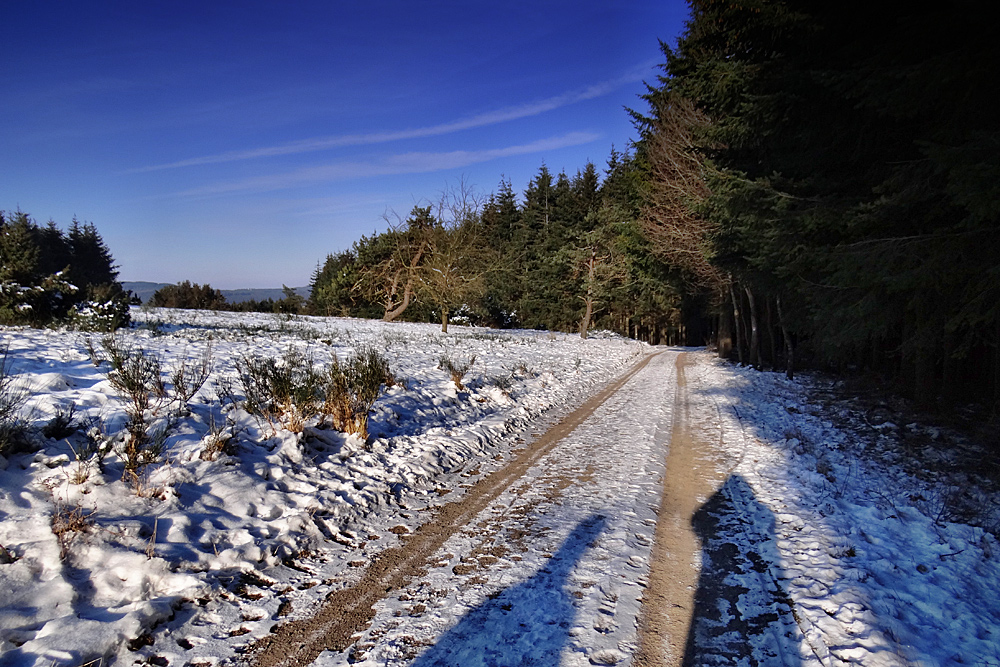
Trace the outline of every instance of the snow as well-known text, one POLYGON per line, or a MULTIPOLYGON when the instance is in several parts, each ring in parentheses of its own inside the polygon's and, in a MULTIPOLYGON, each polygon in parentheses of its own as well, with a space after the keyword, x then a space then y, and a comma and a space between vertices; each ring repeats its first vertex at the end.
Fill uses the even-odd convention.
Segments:
MULTIPOLYGON (((59 440, 40 438, 38 451, 0 456, 0 541, 16 558, 0 567, 0 664, 46 667, 103 659, 105 664, 224 665, 238 663, 248 645, 285 619, 306 617, 330 592, 353 583, 372 556, 421 524, 434 507, 461 497, 472 483, 500 467, 555 420, 653 349, 621 338, 456 327, 442 335, 434 326, 342 319, 135 309, 127 339, 162 359, 165 372, 212 353, 212 378, 187 404, 163 407, 156 426, 169 426, 165 455, 134 491, 121 481, 123 463, 111 452, 101 468, 75 460, 87 443, 86 428, 59 440), (344 358, 364 344, 383 350, 401 384, 389 389, 372 408, 369 443, 309 424, 300 435, 259 423, 242 409, 219 404, 242 353, 279 357, 292 347, 322 364, 334 354, 344 358), (459 391, 439 365, 441 355, 476 361, 459 391), (233 452, 201 458, 213 441, 230 435, 233 452), (56 537, 53 518, 83 526, 56 537)), ((885 420, 873 424, 819 399, 830 381, 808 376, 795 380, 732 366, 703 351, 687 351, 691 422, 710 445, 719 491, 702 501, 703 589, 726 592, 691 628, 705 655, 720 664, 811 666, 1000 665, 1000 557, 991 510, 1000 500, 960 476, 931 476, 880 445, 919 431, 937 443, 945 438, 939 429, 885 420), (724 544, 732 547, 734 568, 706 578, 724 544), (978 519, 950 511, 958 502, 983 508, 978 519), (730 627, 736 617, 759 624, 743 635, 730 627)), ((442 547, 428 573, 379 601, 373 621, 348 651, 322 653, 317 666, 500 664, 629 665, 638 644, 637 625, 649 569, 666 454, 673 421, 676 348, 657 356, 442 547)), ((2 328, 12 367, 31 394, 22 414, 37 429, 73 405, 77 421, 110 436, 123 429, 126 406, 107 379, 108 364, 94 365, 87 345, 100 351, 100 336, 73 331, 2 328)))
MULTIPOLYGON (((0 662, 6 665, 60 665, 125 655, 155 655, 183 665, 195 655, 208 663, 231 660, 243 646, 269 630, 283 605, 301 613, 315 605, 340 579, 352 577, 350 563, 398 540, 390 527, 419 523, 419 512, 458 495, 439 495, 500 466, 527 428, 548 412, 582 399, 645 351, 642 345, 619 338, 586 342, 570 336, 540 332, 500 332, 460 327, 445 336, 429 325, 338 319, 134 309, 135 327, 123 335, 162 361, 165 373, 182 363, 196 364, 211 346, 213 376, 186 406, 164 408, 157 425, 171 424, 163 463, 150 468, 136 492, 121 482, 122 467, 114 452, 105 457, 104 470, 75 460, 86 445, 85 429, 58 441, 41 438, 38 452, 10 454, 0 469, 0 541, 17 559, 0 567, 0 662), (370 423, 371 442, 309 427, 301 435, 273 429, 238 409, 221 409, 218 384, 234 377, 236 360, 244 353, 279 356, 292 347, 322 362, 334 353, 343 358, 365 343, 383 350, 395 375, 406 385, 390 388, 375 404, 370 423), (65 558, 52 528, 53 516, 76 509, 90 526, 65 533, 65 558), (476 361, 460 392, 438 365, 440 356, 476 361), (199 455, 219 431, 236 436, 236 453, 204 461, 199 455), (506 392, 490 384, 491 377, 511 378, 506 392)), ((13 371, 31 395, 23 414, 39 430, 59 411, 74 407, 76 420, 109 435, 121 430, 125 421, 124 403, 107 380, 108 363, 95 366, 87 348, 100 350, 100 336, 71 331, 6 328, 0 331, 13 371)))
POLYGON ((455 535, 439 549, 437 566, 420 580, 376 606, 376 619, 354 647, 342 653, 324 652, 316 662, 317 667, 352 664, 367 667, 410 664, 416 653, 413 647, 430 646, 411 663, 416 667, 459 665, 471 667, 502 664, 549 665, 615 665, 627 660, 636 647, 636 626, 653 537, 665 447, 663 435, 669 432, 671 397, 655 380, 672 379, 672 358, 657 358, 533 466, 528 473, 496 498, 472 523, 470 529, 455 535))
POLYGON ((981 527, 946 521, 920 500, 947 492, 866 451, 864 438, 856 432, 835 427, 820 402, 810 396, 822 389, 820 380, 787 381, 782 375, 733 368, 716 360, 701 358, 699 368, 718 396, 720 422, 733 462, 725 491, 744 520, 741 524, 753 548, 772 551, 767 575, 791 598, 807 652, 798 664, 895 666, 900 665, 1000 665, 1000 608, 995 593, 1000 576, 1000 563, 994 554, 995 536, 981 527), (750 507, 753 503, 761 509, 755 517, 750 507))

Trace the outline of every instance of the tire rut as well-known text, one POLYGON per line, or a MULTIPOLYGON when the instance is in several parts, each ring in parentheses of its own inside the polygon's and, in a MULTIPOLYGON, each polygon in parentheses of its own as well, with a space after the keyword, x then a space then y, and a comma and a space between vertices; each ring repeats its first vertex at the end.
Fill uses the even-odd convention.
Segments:
POLYGON ((402 538, 402 544, 379 553, 368 566, 356 584, 329 594, 320 610, 310 618, 293 621, 277 626, 270 636, 258 640, 249 650, 253 667, 303 667, 312 663, 324 650, 343 651, 356 641, 356 636, 369 625, 375 614, 373 606, 388 594, 405 587, 412 581, 426 573, 430 559, 446 540, 469 523, 496 498, 525 474, 560 441, 571 433, 656 356, 652 354, 646 357, 562 419, 520 452, 508 465, 480 480, 461 498, 439 508, 433 518, 422 525, 413 533, 402 538))
POLYGON ((677 667, 683 664, 689 634, 695 608, 695 597, 699 576, 698 562, 701 545, 691 521, 701 505, 699 498, 707 498, 717 489, 719 476, 713 464, 703 458, 703 453, 712 449, 702 444, 691 425, 691 409, 685 369, 691 364, 687 353, 680 353, 676 361, 677 384, 663 490, 659 510, 647 589, 644 596, 639 626, 640 647, 633 661, 634 667, 677 667))

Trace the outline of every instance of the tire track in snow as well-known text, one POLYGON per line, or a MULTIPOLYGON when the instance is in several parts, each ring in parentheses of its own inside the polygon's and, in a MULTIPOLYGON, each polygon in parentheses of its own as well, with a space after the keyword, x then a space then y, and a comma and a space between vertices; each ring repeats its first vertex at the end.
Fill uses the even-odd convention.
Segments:
POLYGON ((673 666, 682 664, 695 608, 695 594, 699 577, 701 545, 692 525, 692 519, 701 505, 699 498, 706 498, 716 490, 718 474, 699 454, 705 446, 696 438, 691 425, 691 400, 688 392, 686 368, 691 366, 687 353, 680 353, 676 360, 676 383, 673 416, 669 434, 659 433, 660 438, 670 437, 663 490, 658 515, 648 588, 644 596, 640 630, 640 649, 635 658, 635 667, 673 666))
POLYGON ((717 386, 705 382, 703 361, 697 363, 692 355, 682 354, 677 357, 677 385, 665 479, 647 593, 644 598, 640 632, 641 647, 634 663, 635 667, 686 667, 707 664, 743 664, 805 667, 812 645, 805 643, 792 602, 782 587, 774 560, 773 516, 756 498, 745 480, 736 472, 747 453, 747 436, 735 405, 729 404, 739 426, 739 437, 729 443, 717 386))
POLYGON ((254 667, 303 667, 311 663, 324 651, 345 651, 369 624, 375 613, 372 607, 389 594, 406 586, 415 579, 426 573, 432 557, 449 538, 467 526, 473 519, 542 459, 561 441, 572 433, 658 355, 649 355, 547 431, 517 455, 511 463, 481 480, 461 498, 440 508, 434 517, 404 539, 402 545, 380 552, 368 566, 357 584, 329 594, 322 608, 311 618, 294 621, 276 627, 270 636, 260 640, 251 649, 254 667))

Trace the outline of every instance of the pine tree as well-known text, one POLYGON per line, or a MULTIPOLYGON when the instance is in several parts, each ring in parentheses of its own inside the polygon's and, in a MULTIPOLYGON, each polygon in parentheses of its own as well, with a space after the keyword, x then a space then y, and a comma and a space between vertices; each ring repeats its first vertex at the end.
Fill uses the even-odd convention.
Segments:
POLYGON ((968 2, 949 8, 885 2, 858 12, 807 0, 735 2, 696 0, 687 30, 674 48, 664 47, 665 75, 646 97, 654 113, 638 120, 649 133, 663 132, 654 124, 679 101, 690 100, 706 119, 693 141, 703 160, 709 193, 689 209, 712 226, 710 256, 715 266, 737 279, 733 307, 750 313, 748 358, 760 363, 777 338, 767 314, 773 304, 784 330, 795 329, 822 358, 837 364, 854 363, 899 378, 919 400, 930 402, 962 364, 1000 397, 1000 345, 983 346, 1000 331, 1000 286, 997 256, 986 249, 998 222, 996 178, 1000 173, 998 121, 988 97, 1000 70, 992 40, 997 26, 984 2, 968 2), (965 360, 989 350, 992 378, 965 360))

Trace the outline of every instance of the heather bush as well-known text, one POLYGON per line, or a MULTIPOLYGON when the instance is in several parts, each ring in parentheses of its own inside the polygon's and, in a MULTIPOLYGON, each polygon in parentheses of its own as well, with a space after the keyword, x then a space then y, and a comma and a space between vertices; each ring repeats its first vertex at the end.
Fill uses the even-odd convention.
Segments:
POLYGON ((5 454, 23 448, 28 443, 27 430, 24 422, 20 417, 20 410, 27 398, 26 388, 19 381, 17 376, 13 374, 8 356, 8 349, 5 345, 0 352, 0 454, 5 454))
POLYGON ((475 354, 466 360, 461 360, 460 358, 452 359, 443 354, 440 358, 438 368, 444 370, 448 371, 454 384, 459 391, 465 388, 462 382, 465 376, 474 364, 476 359, 475 354))
POLYGON ((323 403, 323 377, 316 369, 312 359, 291 348, 279 359, 244 355, 236 362, 239 383, 242 387, 245 399, 244 406, 249 413, 274 425, 280 425, 294 432, 301 432, 305 420, 318 414, 323 403))
POLYGON ((334 428, 345 433, 357 434, 364 439, 368 436, 367 426, 369 413, 373 405, 385 387, 395 385, 395 380, 386 359, 373 347, 365 346, 358 349, 355 354, 342 364, 335 356, 327 374, 325 391, 324 414, 330 418, 334 428))
POLYGON ((153 408, 158 408, 166 397, 166 392, 162 377, 160 360, 139 348, 133 347, 116 337, 110 336, 103 339, 103 346, 107 354, 110 367, 107 378, 125 403, 126 421, 124 438, 115 448, 124 465, 123 479, 135 488, 139 482, 139 474, 143 468, 160 460, 166 433, 157 433, 155 438, 150 432, 153 408))
POLYGON ((237 361, 238 379, 245 398, 244 407, 249 413, 274 425, 279 425, 294 432, 302 432, 306 420, 320 415, 320 425, 329 421, 333 428, 346 433, 355 433, 366 439, 369 411, 384 387, 395 383, 386 359, 374 348, 361 346, 356 353, 343 362, 335 357, 324 374, 319 371, 311 358, 291 349, 279 359, 243 356, 237 361))

